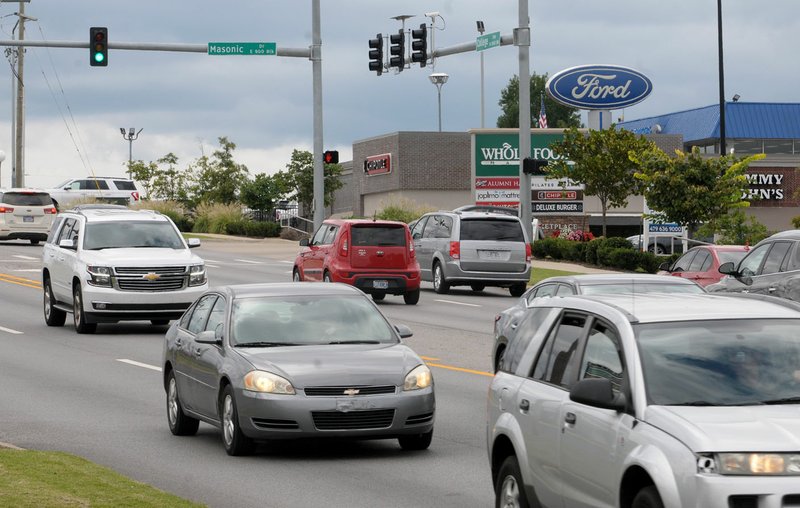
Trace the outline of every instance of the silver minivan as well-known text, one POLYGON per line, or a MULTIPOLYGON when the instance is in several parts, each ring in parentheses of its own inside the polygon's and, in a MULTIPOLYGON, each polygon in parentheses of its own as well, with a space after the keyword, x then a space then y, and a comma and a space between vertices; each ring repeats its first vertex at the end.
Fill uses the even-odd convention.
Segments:
POLYGON ((423 215, 413 226, 412 233, 417 259, 420 265, 422 281, 432 281, 436 293, 445 294, 454 286, 470 286, 473 291, 482 291, 486 286, 507 287, 512 296, 521 296, 526 289, 531 273, 531 247, 525 230, 519 218, 508 214, 480 212, 437 211, 423 215))

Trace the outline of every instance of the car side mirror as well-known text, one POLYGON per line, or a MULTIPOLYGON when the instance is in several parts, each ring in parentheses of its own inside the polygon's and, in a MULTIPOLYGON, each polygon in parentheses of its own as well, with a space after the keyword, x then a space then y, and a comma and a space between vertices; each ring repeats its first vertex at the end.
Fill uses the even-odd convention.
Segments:
POLYGON ((664 262, 659 265, 659 270, 664 271, 671 271, 670 268, 670 263, 668 262, 664 262))
POLYGON ((736 272, 734 263, 732 262, 726 262, 722 264, 721 264, 718 270, 720 274, 721 273, 727 275, 735 275, 736 272))
POLYGON ((309 244, 309 240, 308 238, 304 238, 299 241, 299 245, 302 246, 308 246, 309 244))
POLYGON ((615 394, 611 380, 604 378, 589 378, 577 382, 570 391, 570 399, 571 401, 603 409, 608 409, 618 411, 622 411, 627 407, 626 397, 621 393, 615 394))
POLYGON ((203 344, 208 344, 221 345, 222 341, 220 337, 218 337, 216 332, 212 330, 206 330, 199 333, 195 338, 195 342, 203 344))
POLYGON ((59 247, 72 250, 76 250, 75 242, 71 239, 64 239, 58 242, 59 247))
POLYGON ((413 333, 409 327, 405 325, 399 324, 395 324, 394 327, 402 339, 406 338, 413 337, 413 333))
POLYGON ((188 239, 187 240, 187 244, 189 248, 195 248, 200 246, 202 241, 198 238, 190 238, 188 239))

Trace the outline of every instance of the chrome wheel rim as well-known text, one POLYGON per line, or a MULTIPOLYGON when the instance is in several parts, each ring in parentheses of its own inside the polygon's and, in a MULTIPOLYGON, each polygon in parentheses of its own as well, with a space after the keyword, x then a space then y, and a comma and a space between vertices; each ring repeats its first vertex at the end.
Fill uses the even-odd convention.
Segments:
POLYGON ((234 432, 233 400, 231 396, 227 395, 224 399, 223 406, 223 434, 226 445, 230 446, 233 440, 234 432))
POLYGON ((439 265, 437 265, 434 272, 434 288, 437 289, 441 286, 442 273, 439 265))
POLYGON ((49 320, 51 313, 51 298, 50 291, 49 282, 45 284, 44 295, 44 310, 45 318, 49 320))
POLYGON ((519 490, 519 486, 514 476, 510 475, 504 479, 500 492, 501 500, 500 506, 504 508, 519 508, 520 504, 519 500, 520 496, 519 490))
POLYGON ((177 419, 178 411, 178 400, 176 384, 175 378, 171 377, 169 381, 168 392, 168 417, 170 425, 174 427, 176 423, 177 419))

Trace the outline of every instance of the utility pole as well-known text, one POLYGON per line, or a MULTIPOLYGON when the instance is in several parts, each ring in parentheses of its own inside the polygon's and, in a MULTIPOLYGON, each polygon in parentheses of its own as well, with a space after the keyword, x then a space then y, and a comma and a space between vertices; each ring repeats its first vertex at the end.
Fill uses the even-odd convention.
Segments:
POLYGON ((532 241, 532 211, 531 176, 523 171, 523 160, 531 155, 530 76, 529 58, 530 52, 530 24, 528 10, 528 0, 519 0, 519 27, 514 30, 514 43, 519 47, 519 183, 520 216, 530 241, 532 241))
MULTIPOLYGON (((14 153, 14 162, 12 170, 13 187, 24 187, 24 161, 25 157, 24 148, 24 120, 25 116, 24 111, 24 58, 25 50, 24 46, 20 46, 17 52, 16 83, 16 101, 14 153)), ((24 10, 25 1, 20 0, 19 5, 18 19, 19 32, 18 41, 24 41, 25 19, 36 20, 25 15, 24 10)))

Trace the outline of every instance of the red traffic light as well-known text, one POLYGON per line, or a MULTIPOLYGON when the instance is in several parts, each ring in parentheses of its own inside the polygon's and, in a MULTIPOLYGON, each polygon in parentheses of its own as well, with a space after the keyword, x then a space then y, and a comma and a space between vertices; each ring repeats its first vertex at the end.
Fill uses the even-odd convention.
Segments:
POLYGON ((323 162, 326 164, 338 164, 339 160, 339 155, 338 151, 325 151, 323 155, 323 162))

